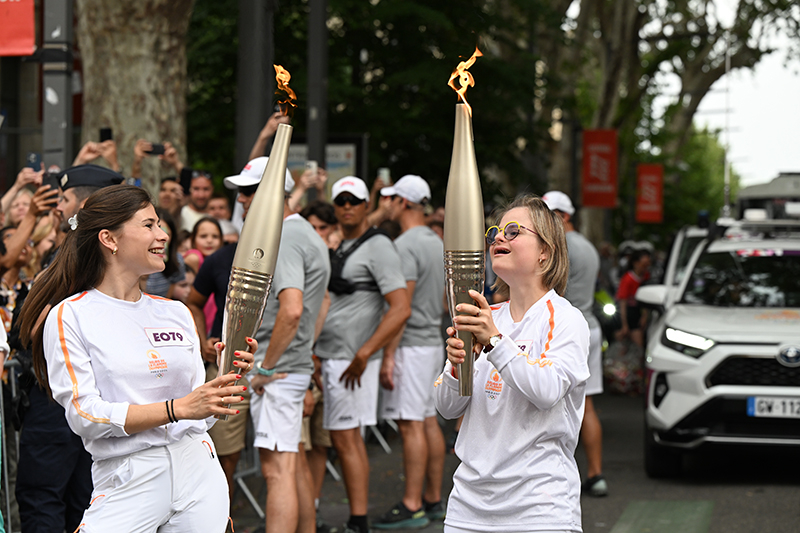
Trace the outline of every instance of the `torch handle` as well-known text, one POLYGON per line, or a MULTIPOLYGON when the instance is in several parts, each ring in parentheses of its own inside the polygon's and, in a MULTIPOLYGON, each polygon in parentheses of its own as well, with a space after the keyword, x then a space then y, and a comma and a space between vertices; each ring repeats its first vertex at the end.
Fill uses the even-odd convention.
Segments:
MULTIPOLYGON (((223 321, 223 336, 224 348, 220 356, 218 376, 226 375, 237 368, 233 365, 235 351, 243 351, 247 349, 246 337, 254 337, 260 326, 272 281, 272 276, 260 272, 233 267, 230 275, 223 321)), ((227 420, 227 415, 220 415, 219 420, 227 420)))
MULTIPOLYGON (((445 251, 444 258, 446 295, 451 318, 459 314, 456 310, 457 305, 464 303, 475 304, 474 300, 469 296, 469 290, 474 290, 483 294, 485 274, 485 259, 484 250, 478 251, 445 251)), ((472 333, 460 331, 457 336, 463 343, 467 355, 463 363, 457 366, 459 378, 459 396, 471 396, 473 387, 473 374, 474 362, 472 333)))

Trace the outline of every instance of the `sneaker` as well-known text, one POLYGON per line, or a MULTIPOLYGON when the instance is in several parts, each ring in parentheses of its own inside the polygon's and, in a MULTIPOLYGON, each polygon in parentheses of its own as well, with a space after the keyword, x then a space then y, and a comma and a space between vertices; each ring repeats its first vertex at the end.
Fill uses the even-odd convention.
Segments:
POLYGON ((600 474, 588 479, 582 484, 582 493, 595 497, 604 497, 608 495, 608 486, 602 474, 600 474))
POLYGON ((319 518, 317 518, 316 525, 316 533, 338 533, 339 529, 336 527, 329 526, 329 525, 319 518))
POLYGON ((365 531, 363 531, 359 528, 356 526, 350 526, 352 525, 346 523, 342 527, 342 532, 345 533, 370 533, 369 530, 365 531))
POLYGON ((427 516, 424 506, 416 511, 410 511, 401 501, 372 524, 375 529, 394 529, 421 528, 426 526, 431 522, 427 516))
POLYGON ((446 513, 446 509, 441 500, 433 503, 423 501, 426 517, 431 521, 435 521, 444 519, 446 513))

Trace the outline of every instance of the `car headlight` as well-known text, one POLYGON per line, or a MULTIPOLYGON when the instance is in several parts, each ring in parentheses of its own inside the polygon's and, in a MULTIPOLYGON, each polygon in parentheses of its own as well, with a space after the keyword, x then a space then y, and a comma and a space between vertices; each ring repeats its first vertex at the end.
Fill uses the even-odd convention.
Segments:
POLYGON ((602 309, 604 314, 610 317, 615 315, 617 310, 616 306, 612 303, 608 303, 604 305, 602 309))
POLYGON ((662 344, 685 355, 697 358, 714 346, 714 341, 705 337, 669 327, 665 328, 661 340, 662 344))

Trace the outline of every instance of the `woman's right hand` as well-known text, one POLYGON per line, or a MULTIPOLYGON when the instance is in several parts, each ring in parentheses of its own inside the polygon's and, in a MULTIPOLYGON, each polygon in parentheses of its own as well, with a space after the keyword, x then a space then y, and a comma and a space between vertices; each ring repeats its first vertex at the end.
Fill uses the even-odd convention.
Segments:
MULTIPOLYGON (((464 362, 466 355, 464 348, 464 343, 456 335, 456 330, 452 327, 448 327, 446 333, 447 331, 448 338, 446 342, 446 347, 447 357, 453 366, 464 362)), ((477 359, 483 346, 473 340, 473 349, 475 352, 474 356, 477 359)))
POLYGON ((247 386, 233 385, 234 381, 241 379, 242 375, 230 373, 216 378, 202 385, 183 398, 174 400, 173 408, 177 419, 201 420, 216 415, 237 415, 239 411, 234 405, 244 400, 242 393, 246 390, 247 386), (229 408, 225 408, 229 404, 234 404, 229 408))

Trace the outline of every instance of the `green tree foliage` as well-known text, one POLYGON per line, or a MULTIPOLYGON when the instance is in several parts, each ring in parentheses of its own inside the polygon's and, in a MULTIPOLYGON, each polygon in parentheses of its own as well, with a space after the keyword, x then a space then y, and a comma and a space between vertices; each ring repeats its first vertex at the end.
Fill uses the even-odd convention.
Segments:
MULTIPOLYGON (((719 217, 724 204, 724 148, 720 141, 720 131, 692 127, 682 151, 682 158, 674 164, 671 160, 647 159, 645 153, 637 162, 660 162, 665 164, 664 203, 664 221, 660 224, 636 224, 632 235, 628 232, 635 207, 634 187, 632 183, 636 178, 635 162, 624 172, 621 182, 621 196, 624 200, 620 208, 615 211, 613 226, 613 240, 619 242, 626 238, 649 241, 658 249, 666 249, 673 235, 683 226, 696 224, 700 211, 707 211, 712 221, 719 217)), ((731 199, 735 198, 739 187, 739 176, 731 170, 731 199)))
POLYGON ((221 180, 232 172, 235 144, 236 74, 238 38, 237 27, 238 5, 237 0, 196 0, 187 38, 188 87, 187 102, 187 143, 189 163, 193 168, 207 170, 214 176, 216 185, 221 188, 221 180))
MULTIPOLYGON (((473 0, 463 1, 329 0, 329 134, 369 134, 369 182, 378 167, 389 166, 395 178, 407 173, 420 174, 431 182, 436 202, 442 203, 450 161, 457 96, 447 85, 451 71, 479 45, 485 53, 471 69, 477 84, 466 93, 473 110, 477 159, 481 169, 503 169, 491 175, 515 183, 536 181, 532 172, 524 167, 520 153, 535 151, 546 135, 547 124, 537 124, 534 118, 535 58, 527 37, 527 14, 544 10, 538 1, 517 0, 495 3, 473 0)), ((236 73, 236 0, 196 0, 189 38, 189 151, 192 165, 223 175, 232 169, 236 73)), ((281 2, 275 17, 275 61, 288 69, 300 104, 293 121, 298 136, 304 134, 307 75, 307 2, 281 2)), ((496 193, 498 180, 484 179, 489 195, 496 193)))

